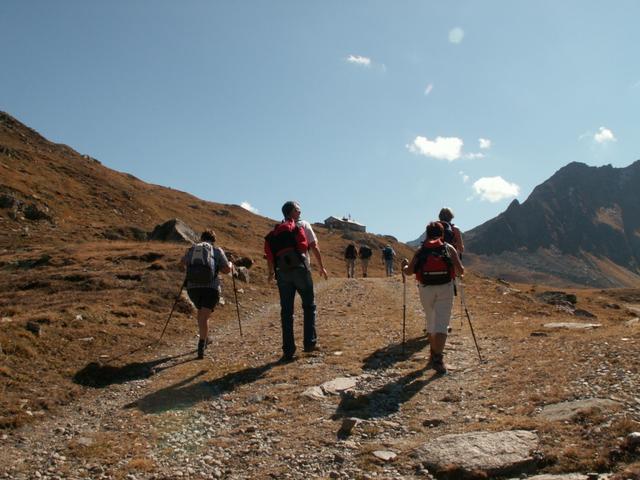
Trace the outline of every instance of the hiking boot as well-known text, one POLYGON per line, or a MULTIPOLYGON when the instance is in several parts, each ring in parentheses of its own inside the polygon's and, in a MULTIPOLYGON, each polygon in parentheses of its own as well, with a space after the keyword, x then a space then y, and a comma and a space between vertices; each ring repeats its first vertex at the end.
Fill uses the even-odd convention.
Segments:
POLYGON ((309 353, 319 350, 316 344, 312 344, 304 347, 304 352, 309 353))
POLYGON ((204 357, 204 352, 206 348, 207 341, 204 339, 198 341, 197 352, 197 358, 199 359, 203 359, 204 357))
POLYGON ((446 374, 447 370, 444 364, 443 358, 443 354, 433 354, 430 360, 431 366, 434 370, 435 370, 437 374, 442 375, 446 374))
POLYGON ((278 361, 278 363, 282 364, 286 363, 290 363, 294 361, 295 360, 295 356, 292 352, 291 354, 283 354, 281 358, 278 361))

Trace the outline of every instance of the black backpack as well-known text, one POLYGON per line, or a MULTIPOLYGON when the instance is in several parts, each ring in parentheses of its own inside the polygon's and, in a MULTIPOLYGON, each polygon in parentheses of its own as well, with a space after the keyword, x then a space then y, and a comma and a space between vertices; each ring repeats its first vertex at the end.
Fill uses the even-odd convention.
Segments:
POLYGON ((355 259, 357 256, 356 248, 353 244, 349 244, 346 248, 345 254, 345 258, 350 259, 355 259))
POLYGON ((383 254, 384 259, 388 260, 392 260, 394 255, 394 252, 392 248, 390 247, 385 247, 382 252, 383 254))
POLYGON ((441 219, 440 223, 442 224, 444 231, 443 240, 451 245, 454 245, 455 238, 452 226, 449 222, 443 221, 441 219))
POLYGON ((365 259, 367 259, 371 257, 372 255, 372 249, 367 246, 361 246, 360 249, 359 254, 360 258, 365 259))

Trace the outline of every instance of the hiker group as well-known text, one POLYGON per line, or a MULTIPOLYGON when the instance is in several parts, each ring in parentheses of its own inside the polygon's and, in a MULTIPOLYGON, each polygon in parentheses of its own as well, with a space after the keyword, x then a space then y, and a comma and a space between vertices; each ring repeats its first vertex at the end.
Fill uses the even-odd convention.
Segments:
MULTIPOLYGON (((327 279, 328 275, 324 266, 316 235, 310 223, 301 219, 301 208, 297 202, 287 201, 282 207, 283 220, 265 236, 264 251, 268 267, 268 279, 276 282, 279 294, 281 311, 282 353, 281 361, 288 362, 295 360, 296 346, 294 335, 294 304, 296 293, 301 297, 303 311, 303 348, 305 352, 313 352, 317 347, 316 318, 316 304, 309 252, 314 256, 320 275, 327 279)), ((464 247, 459 229, 452 224, 453 214, 449 208, 442 208, 438 221, 429 223, 426 228, 426 239, 410 260, 404 258, 401 263, 401 271, 404 283, 409 275, 414 275, 418 283, 419 295, 425 314, 430 350, 429 368, 433 368, 439 375, 447 372, 443 359, 443 352, 447 337, 456 284, 456 277, 463 276, 464 268, 461 262, 464 247)), ((215 246, 215 234, 208 230, 201 234, 200 242, 189 248, 182 259, 182 263, 186 270, 185 284, 189 297, 196 307, 199 332, 198 358, 203 358, 208 339, 208 320, 220 298, 219 272, 230 273, 234 268, 222 249, 215 246)), ((364 243, 358 247, 353 243, 349 243, 344 252, 348 278, 355 278, 356 260, 360 260, 363 278, 368 276, 368 268, 373 252, 370 246, 364 243)), ((380 250, 386 276, 393 276, 396 251, 388 244, 380 250)))

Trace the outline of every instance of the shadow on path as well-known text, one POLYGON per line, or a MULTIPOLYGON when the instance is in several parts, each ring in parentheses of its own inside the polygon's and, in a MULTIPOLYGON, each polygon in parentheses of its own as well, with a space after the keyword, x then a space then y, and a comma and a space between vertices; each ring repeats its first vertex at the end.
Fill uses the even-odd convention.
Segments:
POLYGON ((355 417, 364 419, 383 418, 399 411, 401 405, 409 400, 423 388, 434 380, 441 377, 434 372, 430 377, 422 380, 417 379, 428 369, 423 367, 381 387, 367 394, 355 395, 347 392, 342 398, 332 418, 337 419, 347 417, 355 417))
POLYGON ((175 356, 170 356, 144 362, 134 362, 121 366, 102 365, 97 362, 92 362, 88 364, 76 373, 73 378, 74 383, 85 386, 95 388, 104 388, 112 384, 118 384, 125 383, 129 381, 147 378, 160 371, 195 360, 192 358, 174 362, 170 361, 189 355, 194 352, 187 352, 187 353, 175 356))
POLYGON ((420 337, 407 340, 405 346, 404 351, 401 343, 388 345, 375 351, 363 360, 363 370, 374 370, 385 369, 391 366, 395 363, 408 360, 413 354, 423 349, 428 345, 428 341, 427 337, 420 337))
POLYGON ((217 379, 210 381, 191 382, 207 372, 203 370, 188 378, 170 386, 149 394, 142 398, 125 406, 124 408, 136 408, 145 413, 159 413, 171 410, 188 408, 200 402, 232 391, 238 386, 254 382, 264 377, 265 373, 280 362, 271 362, 261 366, 246 368, 235 372, 231 372, 217 379))

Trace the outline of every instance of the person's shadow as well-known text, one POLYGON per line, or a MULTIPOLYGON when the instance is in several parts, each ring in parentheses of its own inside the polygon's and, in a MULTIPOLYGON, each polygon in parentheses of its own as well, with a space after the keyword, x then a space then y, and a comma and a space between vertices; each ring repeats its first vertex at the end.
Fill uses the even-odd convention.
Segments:
POLYGON ((123 408, 136 408, 145 413, 159 413, 170 410, 188 408, 199 402, 233 391, 238 386, 254 382, 264 377, 267 371, 280 363, 275 361, 258 367, 250 367, 235 372, 231 372, 217 379, 210 381, 201 381, 197 383, 191 383, 197 378, 204 374, 205 370, 199 372, 190 377, 165 388, 149 394, 136 401, 127 404, 123 408))
POLYGON ((193 352, 189 352, 175 356, 170 356, 144 362, 134 362, 119 366, 103 365, 97 362, 91 362, 74 374, 73 379, 74 383, 84 386, 95 388, 104 388, 110 385, 125 383, 129 381, 147 378, 161 371, 193 360, 194 358, 173 362, 173 360, 181 358, 193 352))
POLYGON ((428 344, 428 337, 420 337, 407 340, 403 349, 402 343, 394 343, 379 349, 375 351, 363 359, 362 370, 376 370, 385 369, 396 363, 406 361, 415 353, 425 348, 428 344))
POLYGON ((423 388, 440 376, 436 373, 425 379, 419 381, 419 377, 428 369, 423 367, 393 381, 367 394, 355 395, 349 392, 343 395, 341 401, 332 417, 334 420, 347 417, 354 417, 364 419, 383 418, 399 411, 401 405, 409 400, 423 388))

